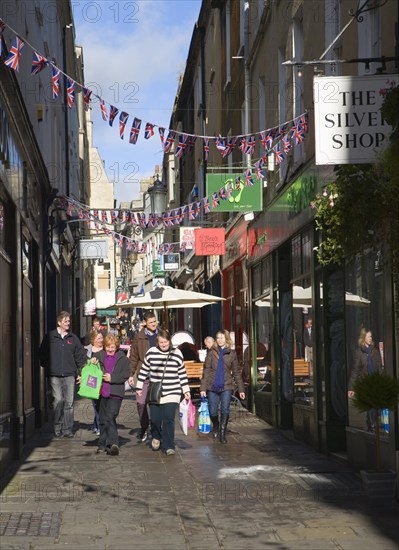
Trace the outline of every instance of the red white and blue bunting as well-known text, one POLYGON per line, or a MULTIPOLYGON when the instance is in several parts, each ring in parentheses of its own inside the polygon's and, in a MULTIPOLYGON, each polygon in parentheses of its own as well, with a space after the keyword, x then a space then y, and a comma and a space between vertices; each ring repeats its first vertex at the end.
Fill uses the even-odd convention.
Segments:
MULTIPOLYGON (((287 157, 292 147, 301 144, 308 130, 308 116, 306 112, 280 125, 254 133, 224 137, 220 135, 216 136, 210 136, 191 134, 165 128, 152 122, 144 122, 139 118, 124 111, 120 112, 116 106, 112 105, 86 87, 69 76, 36 50, 25 38, 21 38, 7 23, 0 19, 0 54, 1 56, 4 37, 4 31, 7 27, 15 35, 8 53, 4 60, 5 65, 18 72, 22 49, 25 45, 29 46, 33 52, 31 75, 35 76, 47 68, 51 68, 51 77, 53 96, 54 101, 58 99, 61 91, 60 76, 64 75, 66 82, 67 107, 72 108, 75 103, 75 91, 78 86, 82 91, 85 111, 89 109, 92 97, 96 97, 99 101, 99 106, 102 118, 111 128, 115 119, 119 113, 119 136, 123 141, 128 121, 132 121, 129 133, 129 143, 135 145, 143 128, 144 139, 148 140, 155 135, 155 129, 157 127, 164 153, 170 153, 175 144, 174 153, 175 157, 179 158, 183 156, 185 152, 191 149, 198 138, 202 140, 202 145, 205 159, 208 160, 210 143, 213 143, 223 159, 227 158, 237 146, 242 153, 253 157, 258 140, 264 152, 260 159, 256 161, 255 168, 258 178, 263 176, 262 168, 267 162, 267 156, 273 153, 277 164, 281 164, 287 157)), ((251 178, 245 174, 246 185, 251 185, 251 178)), ((208 211, 208 203, 203 207, 208 211)))

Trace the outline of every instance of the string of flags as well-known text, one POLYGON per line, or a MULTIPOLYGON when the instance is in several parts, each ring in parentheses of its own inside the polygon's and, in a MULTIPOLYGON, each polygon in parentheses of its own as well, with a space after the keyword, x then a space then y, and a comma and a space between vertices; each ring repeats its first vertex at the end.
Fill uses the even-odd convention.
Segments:
MULTIPOLYGON (((8 54, 4 61, 5 65, 14 71, 18 71, 23 48, 27 44, 33 51, 31 75, 35 76, 47 68, 51 68, 52 96, 55 101, 61 96, 61 74, 65 79, 67 106, 72 109, 75 103, 76 93, 76 87, 80 88, 83 94, 83 103, 86 111, 90 109, 90 104, 93 97, 98 98, 102 119, 112 127, 116 118, 119 117, 119 136, 123 141, 126 135, 132 145, 136 145, 141 131, 146 141, 155 135, 155 128, 157 128, 162 147, 164 153, 170 153, 175 143, 174 156, 181 159, 185 152, 192 149, 197 139, 201 139, 205 160, 209 159, 210 143, 214 143, 216 149, 220 152, 222 159, 226 159, 236 147, 243 153, 252 157, 254 155, 257 142, 260 142, 264 152, 259 160, 254 164, 258 179, 265 178, 262 168, 267 162, 267 156, 274 152, 276 164, 281 164, 286 158, 292 147, 302 143, 308 130, 308 116, 306 112, 280 125, 258 132, 227 137, 198 135, 181 132, 163 127, 151 122, 146 122, 108 103, 101 97, 85 86, 79 83, 62 71, 48 59, 34 49, 25 39, 20 36, 0 18, 0 55, 2 55, 3 35, 5 28, 9 28, 15 35, 8 54), (130 118, 131 122, 130 131, 125 130, 130 118)), ((246 180, 250 186, 251 176, 246 174, 246 180)))

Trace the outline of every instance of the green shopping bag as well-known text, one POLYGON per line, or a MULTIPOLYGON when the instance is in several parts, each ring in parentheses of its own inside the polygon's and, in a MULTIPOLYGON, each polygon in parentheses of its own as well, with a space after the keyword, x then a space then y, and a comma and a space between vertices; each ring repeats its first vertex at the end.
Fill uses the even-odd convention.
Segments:
POLYGON ((83 368, 82 371, 80 385, 78 392, 78 396, 79 395, 86 398, 95 399, 99 398, 102 381, 103 372, 99 364, 93 364, 92 362, 88 362, 83 368))

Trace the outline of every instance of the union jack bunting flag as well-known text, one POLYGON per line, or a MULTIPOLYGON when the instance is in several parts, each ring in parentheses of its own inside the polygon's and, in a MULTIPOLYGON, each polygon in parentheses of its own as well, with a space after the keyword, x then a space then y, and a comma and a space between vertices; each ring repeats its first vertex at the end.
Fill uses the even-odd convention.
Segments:
POLYGON ((112 105, 110 106, 109 119, 109 125, 112 126, 115 119, 119 111, 119 109, 112 105))
POLYGON ((186 143, 188 138, 188 135, 186 134, 180 134, 179 137, 178 144, 176 150, 175 157, 179 158, 182 157, 186 147, 186 143))
POLYGON ((223 139, 222 139, 220 135, 219 137, 215 137, 215 145, 218 150, 222 153, 224 152, 225 148, 225 143, 223 139))
POLYGON ((135 117, 133 121, 130 133, 130 137, 129 142, 132 144, 136 144, 140 130, 141 124, 141 120, 135 117))
POLYGON ((138 223, 136 219, 135 214, 132 212, 130 212, 129 218, 129 222, 131 226, 135 226, 139 224, 138 223))
POLYGON ((110 214, 111 214, 111 220, 114 225, 117 221, 117 218, 118 212, 112 210, 110 214))
POLYGON ((181 218, 182 222, 184 220, 187 213, 188 209, 187 205, 183 205, 185 206, 181 207, 181 218))
POLYGON ((264 149, 271 149, 273 144, 274 139, 276 134, 276 129, 272 129, 267 133, 266 140, 267 147, 264 149))
POLYGON ((264 178, 264 171, 263 173, 262 167, 264 163, 262 159, 259 159, 255 164, 255 166, 257 177, 259 180, 263 178, 264 178))
POLYGON ((45 57, 41 56, 38 52, 34 51, 33 53, 33 57, 31 71, 31 76, 36 75, 40 72, 48 65, 48 61, 45 57))
POLYGON ((94 219, 98 220, 99 218, 99 211, 96 209, 93 210, 93 215, 94 219))
POLYGON ((187 150, 191 150, 193 147, 197 139, 197 136, 193 135, 191 135, 188 140, 187 143, 187 150))
POLYGON ((244 153, 246 148, 246 140, 243 136, 240 140, 239 149, 240 149, 242 153, 244 153))
POLYGON ((209 199, 208 197, 204 197, 203 200, 204 213, 206 213, 206 214, 210 212, 210 206, 209 199))
POLYGON ((172 130, 170 130, 167 138, 164 143, 163 148, 165 153, 169 153, 174 143, 175 137, 175 132, 172 130))
POLYGON ((138 224, 139 224, 142 229, 145 229, 147 226, 146 217, 145 213, 137 213, 138 224))
POLYGON ((208 161, 209 155, 209 149, 210 151, 209 144, 209 138, 204 138, 203 141, 203 147, 205 160, 208 161))
POLYGON ((149 213, 148 216, 148 221, 147 226, 152 228, 157 226, 157 223, 156 214, 152 213, 149 213))
POLYGON ((282 138, 286 133, 287 129, 287 124, 285 124, 280 127, 279 128, 277 133, 275 137, 278 139, 282 138))
POLYGON ((165 227, 169 227, 170 224, 168 219, 167 214, 168 213, 164 212, 162 214, 162 222, 164 226, 165 227))
POLYGON ((254 184, 252 177, 252 174, 250 169, 247 169, 245 172, 245 187, 251 186, 255 185, 254 184))
POLYGON ((21 51, 25 44, 22 39, 17 36, 14 40, 9 53, 4 62, 6 66, 16 71, 20 70, 19 69, 19 62, 21 55, 21 51))
POLYGON ((196 202, 195 204, 194 202, 194 206, 196 217, 198 217, 199 216, 201 207, 201 203, 200 202, 196 202))
POLYGON ((192 203, 188 205, 188 210, 189 220, 194 220, 196 217, 195 209, 194 208, 194 203, 192 203))
POLYGON ((59 81, 60 77, 60 70, 52 64, 52 85, 53 99, 56 99, 60 93, 60 85, 59 81))
POLYGON ((164 252, 164 245, 162 243, 158 246, 158 250, 157 251, 159 255, 162 255, 164 252))
POLYGON ((85 87, 83 87, 83 93, 84 107, 85 111, 88 111, 90 107, 90 97, 92 93, 93 92, 89 89, 85 87))
POLYGON ((5 24, 3 20, 0 17, 0 57, 2 54, 2 35, 5 28, 5 24))
POLYGON ((90 223, 91 221, 90 216, 90 212, 88 211, 87 210, 85 214, 86 220, 86 224, 89 229, 90 227, 90 223))
POLYGON ((284 152, 287 153, 289 152, 292 146, 290 141, 289 140, 289 136, 287 135, 286 134, 282 140, 283 144, 284 152))
POLYGON ((256 140, 254 135, 253 135, 249 137, 246 143, 246 145, 244 153, 252 156, 254 152, 254 149, 256 144, 256 140))
POLYGON ((182 241, 180 248, 180 252, 183 253, 186 251, 187 243, 185 240, 183 243, 182 241))
POLYGON ((127 239, 126 246, 126 250, 130 251, 132 248, 132 243, 131 239, 127 239))
POLYGON ((101 97, 100 99, 100 108, 102 117, 105 122, 106 120, 107 122, 108 118, 107 112, 104 100, 101 97))
POLYGON ((150 123, 147 122, 145 127, 144 138, 147 139, 151 138, 154 134, 154 125, 150 123))
POLYGON ((170 243, 165 243, 164 246, 164 252, 165 254, 169 254, 171 252, 172 248, 172 244, 170 243))
POLYGON ((278 164, 282 163, 285 157, 283 151, 280 150, 279 145, 277 145, 274 149, 275 153, 276 163, 278 164))
POLYGON ((82 219, 84 218, 84 214, 83 210, 79 210, 78 213, 79 218, 82 219))
POLYGON ((260 138, 259 138, 261 142, 264 149, 267 150, 268 146, 266 135, 266 131, 262 131, 261 133, 260 131, 260 138))
POLYGON ((72 202, 68 201, 67 204, 67 215, 70 216, 72 215, 72 212, 74 208, 74 204, 72 202))
POLYGON ((173 212, 173 217, 174 225, 180 225, 181 221, 180 209, 175 209, 173 212))
POLYGON ((228 139, 224 150, 222 153, 222 157, 225 158, 231 154, 234 149, 236 145, 237 138, 233 137, 233 138, 228 139))
POLYGON ((226 189, 226 195, 228 199, 230 199, 232 198, 232 194, 233 190, 232 180, 229 180, 225 189, 226 189))
POLYGON ((301 143, 304 139, 304 132, 301 127, 298 123, 294 122, 292 128, 292 137, 294 140, 295 145, 297 145, 301 143))
POLYGON ((73 105, 75 100, 75 81, 68 77, 67 80, 67 100, 69 108, 72 108, 73 105))
POLYGON ((299 118, 299 124, 300 126, 303 130, 305 134, 308 133, 308 114, 306 113, 299 118))
POLYGON ((123 246, 123 244, 124 236, 120 234, 118 234, 118 238, 117 242, 118 246, 122 248, 123 246))
POLYGON ((164 138, 165 140, 164 136, 165 128, 161 127, 158 128, 161 141, 162 147, 164 146, 164 138))
POLYGON ((103 210, 101 213, 101 218, 103 222, 108 223, 108 218, 107 211, 103 210))
POLYGON ((119 128, 120 138, 123 139, 124 139, 124 133, 127 121, 129 117, 129 114, 125 112, 122 111, 119 118, 119 128))
POLYGON ((219 195, 222 200, 226 200, 227 198, 227 194, 226 189, 225 187, 221 187, 219 191, 219 195))
POLYGON ((220 202, 217 191, 216 193, 215 191, 213 194, 212 192, 212 208, 214 209, 218 207, 220 203, 220 202))
POLYGON ((238 176, 235 181, 235 188, 236 190, 240 190, 241 186, 241 178, 242 177, 238 176))
POLYGON ((141 247, 141 251, 139 251, 143 254, 145 254, 147 251, 147 243, 143 243, 141 247))
POLYGON ((167 218, 169 222, 169 226, 171 226, 175 225, 175 222, 174 217, 171 211, 168 211, 167 214, 167 218))

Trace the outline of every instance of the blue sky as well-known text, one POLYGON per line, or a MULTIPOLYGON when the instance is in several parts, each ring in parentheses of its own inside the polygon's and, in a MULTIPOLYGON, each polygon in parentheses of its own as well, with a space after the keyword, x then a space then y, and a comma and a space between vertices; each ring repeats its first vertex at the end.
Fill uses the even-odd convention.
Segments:
POLYGON ((138 199, 139 179, 154 175, 154 166, 162 163, 162 151, 157 127, 153 137, 146 141, 143 137, 145 122, 168 127, 172 108, 177 90, 179 74, 184 73, 185 65, 193 29, 200 10, 201 0, 115 0, 107 1, 73 0, 76 41, 83 49, 85 80, 87 87, 106 101, 108 113, 110 104, 130 114, 123 142, 119 136, 119 113, 112 128, 102 120, 97 98, 92 102, 93 142, 104 162, 108 176, 115 184, 115 196, 118 202, 138 199), (142 120, 141 131, 136 145, 129 144, 129 134, 132 121, 135 116, 142 120))

